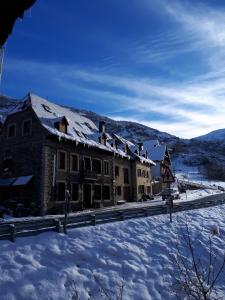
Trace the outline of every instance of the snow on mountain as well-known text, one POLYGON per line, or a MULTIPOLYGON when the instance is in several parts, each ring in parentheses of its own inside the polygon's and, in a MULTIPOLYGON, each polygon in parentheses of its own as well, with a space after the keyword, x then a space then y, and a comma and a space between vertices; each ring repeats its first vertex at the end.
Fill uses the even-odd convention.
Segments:
POLYGON ((200 136, 196 138, 197 140, 204 141, 221 141, 225 143, 225 129, 220 129, 213 131, 205 135, 200 136))

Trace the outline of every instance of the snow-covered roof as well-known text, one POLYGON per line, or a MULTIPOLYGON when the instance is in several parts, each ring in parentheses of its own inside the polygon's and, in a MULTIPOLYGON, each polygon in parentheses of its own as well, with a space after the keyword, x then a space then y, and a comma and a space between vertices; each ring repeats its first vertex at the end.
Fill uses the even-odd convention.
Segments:
POLYGON ((167 144, 160 144, 158 140, 151 140, 147 141, 144 141, 143 143, 144 147, 148 152, 149 155, 153 161, 163 161, 165 156, 167 146, 165 145, 167 144))
POLYGON ((113 134, 113 135, 121 145, 122 144, 129 146, 127 147, 131 147, 135 146, 133 143, 122 137, 116 134, 113 134))

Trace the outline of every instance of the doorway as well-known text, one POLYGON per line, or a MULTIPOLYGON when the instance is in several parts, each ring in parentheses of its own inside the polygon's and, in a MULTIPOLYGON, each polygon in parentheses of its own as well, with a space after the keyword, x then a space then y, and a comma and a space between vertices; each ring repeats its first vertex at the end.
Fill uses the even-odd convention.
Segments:
POLYGON ((83 187, 83 204, 84 208, 91 208, 92 206, 92 199, 91 190, 92 192, 91 188, 91 184, 84 184, 83 187))

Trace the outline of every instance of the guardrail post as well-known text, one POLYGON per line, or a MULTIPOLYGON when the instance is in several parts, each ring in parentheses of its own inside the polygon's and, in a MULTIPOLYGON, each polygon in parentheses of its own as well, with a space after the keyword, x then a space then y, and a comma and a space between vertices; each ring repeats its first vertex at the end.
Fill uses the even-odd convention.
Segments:
POLYGON ((96 224, 96 217, 93 213, 91 216, 91 223, 94 227, 96 224))
POLYGON ((61 221, 58 219, 53 220, 55 221, 56 225, 55 230, 57 231, 55 232, 62 233, 63 231, 63 227, 61 221))
POLYGON ((13 242, 15 242, 16 238, 16 229, 14 224, 10 224, 9 227, 10 236, 10 240, 13 242))

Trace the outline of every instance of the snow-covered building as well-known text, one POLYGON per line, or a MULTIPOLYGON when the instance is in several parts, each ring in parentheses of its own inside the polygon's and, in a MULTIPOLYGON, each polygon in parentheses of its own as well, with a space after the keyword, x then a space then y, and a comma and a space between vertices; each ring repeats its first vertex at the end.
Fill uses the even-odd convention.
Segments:
POLYGON ((63 107, 48 101, 34 94, 28 94, 5 119, 1 129, 0 139, 1 143, 0 154, 0 202, 6 202, 14 208, 20 203, 29 208, 33 208, 32 213, 42 214, 63 212, 65 204, 66 193, 69 189, 70 207, 72 211, 85 208, 108 206, 116 203, 120 199, 131 201, 137 200, 144 194, 151 194, 151 176, 145 172, 144 189, 139 187, 140 183, 136 178, 137 166, 150 170, 150 166, 155 164, 147 156, 134 151, 135 145, 118 136, 111 136, 104 130, 104 124, 100 124, 99 128, 89 119, 80 113, 75 112, 68 108, 63 107), (115 173, 119 170, 115 167, 120 167, 123 172, 123 184, 121 184, 122 193, 118 195, 117 183, 119 179, 115 173))
POLYGON ((165 143, 161 143, 157 140, 148 140, 143 143, 144 146, 151 158, 155 163, 155 166, 152 167, 153 190, 154 194, 158 193, 168 186, 169 182, 173 180, 174 179, 172 171, 171 162, 171 161, 167 145, 165 143))

